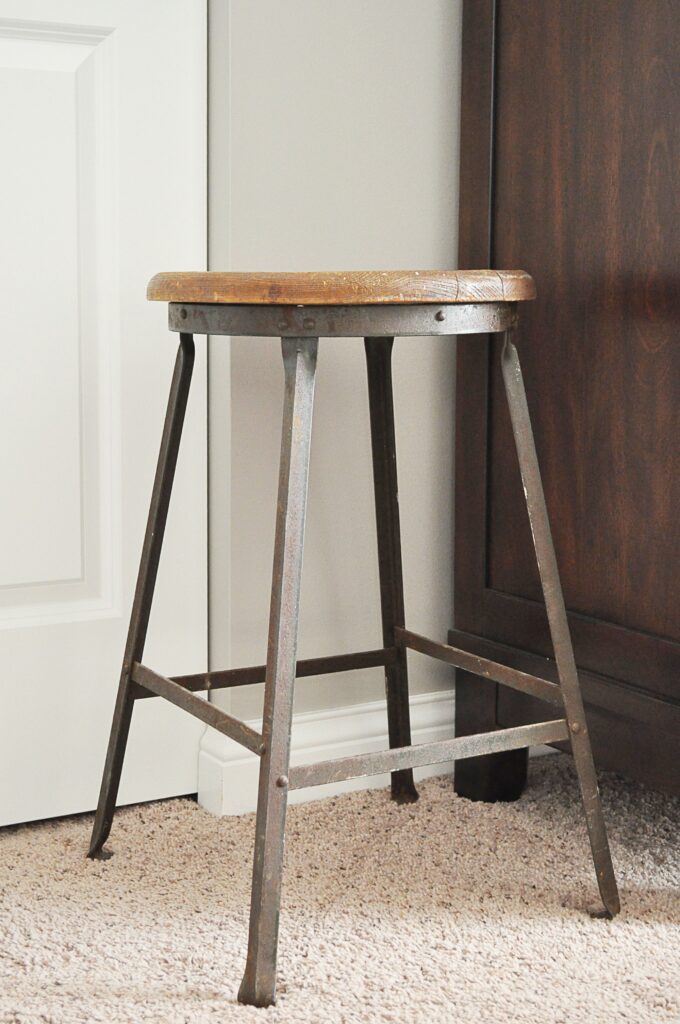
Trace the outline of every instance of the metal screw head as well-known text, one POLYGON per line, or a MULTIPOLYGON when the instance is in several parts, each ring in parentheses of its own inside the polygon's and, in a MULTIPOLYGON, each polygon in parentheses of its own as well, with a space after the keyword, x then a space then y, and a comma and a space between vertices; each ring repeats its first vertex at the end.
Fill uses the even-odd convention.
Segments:
POLYGON ((435 321, 436 319, 439 323, 440 322, 444 321, 445 317, 445 315, 444 311, 440 310, 435 314, 435 321))
POLYGON ((262 742, 258 748, 258 752, 260 755, 264 755, 266 751, 266 744, 262 742))
POLYGON ((306 330, 312 330, 315 326, 315 320, 312 318, 303 318, 303 328, 306 330))
POLYGON ((580 732, 582 727, 580 722, 575 721, 570 724, 571 731, 576 734, 580 732))
POLYGON ((180 317, 183 321, 187 318, 188 314, 186 308, 182 308, 180 311, 180 317))
POLYGON ((286 788, 288 785, 288 777, 284 775, 280 775, 276 780, 276 786, 279 788, 286 788))

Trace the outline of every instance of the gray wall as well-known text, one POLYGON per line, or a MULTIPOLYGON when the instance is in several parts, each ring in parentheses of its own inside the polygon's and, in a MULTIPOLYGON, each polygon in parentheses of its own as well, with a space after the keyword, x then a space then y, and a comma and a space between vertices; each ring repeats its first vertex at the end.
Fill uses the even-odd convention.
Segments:
MULTIPOLYGON (((210 158, 210 265, 212 269, 267 270, 454 268, 457 245, 457 189, 461 8, 457 0, 215 0, 211 4, 210 158)), ((210 351, 211 564, 211 664, 215 667, 263 662, 265 657, 282 400, 280 345, 274 340, 212 339, 210 351)), ((375 647, 381 641, 363 342, 337 339, 320 342, 301 616, 300 657, 375 647)), ((443 640, 452 619, 452 461, 455 344, 449 339, 403 339, 395 342, 395 388, 407 621, 412 628, 443 640)), ((375 699, 383 692, 379 670, 298 683, 295 708, 303 710, 375 699)), ((436 690, 451 684, 450 671, 413 655, 412 678, 415 692, 436 690)), ((258 717, 261 693, 239 690, 222 698, 240 718, 258 717)))

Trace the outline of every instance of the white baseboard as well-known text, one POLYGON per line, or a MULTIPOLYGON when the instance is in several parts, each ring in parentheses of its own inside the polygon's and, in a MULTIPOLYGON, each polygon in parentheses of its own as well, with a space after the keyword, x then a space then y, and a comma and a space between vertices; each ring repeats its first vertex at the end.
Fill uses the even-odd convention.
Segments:
MULTIPOLYGON (((292 734, 291 764, 308 763, 383 749, 388 746, 385 701, 354 705, 294 715, 292 734)), ((259 758, 210 728, 203 736, 199 756, 198 802, 208 811, 217 815, 238 815, 256 810, 259 758)), ((454 701, 453 690, 412 696, 410 701, 413 743, 425 743, 452 737, 454 724, 454 701)), ((290 803, 299 803, 322 798, 353 790, 386 787, 389 783, 389 774, 356 779, 290 792, 290 803)), ((416 779, 453 771, 453 762, 447 762, 416 769, 416 779)), ((256 721, 247 723, 259 731, 262 723, 256 721)))

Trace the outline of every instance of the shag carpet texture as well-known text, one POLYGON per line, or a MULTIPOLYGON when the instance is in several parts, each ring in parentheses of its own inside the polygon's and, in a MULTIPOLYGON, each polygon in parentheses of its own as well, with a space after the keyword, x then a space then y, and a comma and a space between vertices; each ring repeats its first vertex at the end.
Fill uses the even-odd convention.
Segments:
POLYGON ((562 755, 532 759, 528 791, 517 803, 487 805, 456 798, 448 776, 421 783, 417 805, 394 806, 385 790, 366 791, 290 808, 280 939, 278 1003, 266 1011, 238 1005, 235 998, 243 968, 246 944, 254 816, 216 819, 187 798, 119 810, 108 845, 115 854, 106 862, 85 860, 91 816, 5 829, 0 834, 0 1020, 5 1024, 185 1024, 326 1024, 388 1024, 579 1024, 680 1022, 680 802, 610 775, 602 776, 602 790, 623 903, 623 913, 613 922, 591 919, 585 911, 598 897, 571 759, 562 755))

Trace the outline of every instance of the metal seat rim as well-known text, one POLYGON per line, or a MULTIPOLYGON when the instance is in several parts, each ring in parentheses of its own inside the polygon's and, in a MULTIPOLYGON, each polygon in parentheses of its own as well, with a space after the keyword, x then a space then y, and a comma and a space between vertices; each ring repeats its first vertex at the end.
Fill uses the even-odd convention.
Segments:
POLYGON ((168 303, 168 324, 171 331, 183 333, 263 337, 407 337, 500 333, 513 327, 517 321, 517 302, 481 302, 464 304, 440 303, 313 306, 175 303, 168 303))

